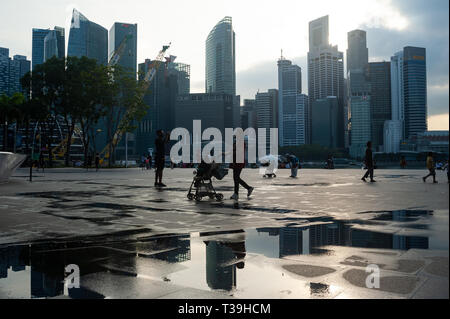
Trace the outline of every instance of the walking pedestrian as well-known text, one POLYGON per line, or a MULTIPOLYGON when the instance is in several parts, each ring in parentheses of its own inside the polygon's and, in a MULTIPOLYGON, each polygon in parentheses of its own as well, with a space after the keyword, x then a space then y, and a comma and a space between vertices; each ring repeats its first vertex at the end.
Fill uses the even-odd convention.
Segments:
POLYGON ((155 146, 156 150, 155 155, 155 165, 156 169, 155 174, 155 181, 154 186, 157 187, 166 187, 166 185, 162 183, 162 179, 165 162, 165 144, 168 142, 170 135, 169 133, 165 134, 163 130, 159 129, 156 133, 157 137, 155 141, 155 146))
MULTIPOLYGON (((234 194, 229 198, 237 201, 239 198, 239 185, 242 185, 247 191, 247 197, 250 197, 254 189, 253 187, 249 186, 246 182, 241 179, 240 175, 242 171, 245 166, 245 157, 244 155, 244 160, 241 164, 237 160, 237 150, 236 141, 234 141, 233 146, 233 161, 230 166, 233 170, 234 190, 234 194)), ((241 151, 245 154, 245 146, 244 144, 244 149, 240 150, 241 151)))
POLYGON ((444 164, 443 170, 447 170, 447 175, 448 183, 450 183, 449 168, 449 161, 448 159, 445 165, 444 164))
POLYGON ((426 160, 426 164, 428 171, 429 169, 429 174, 424 177, 423 178, 423 182, 426 182, 427 178, 430 176, 434 177, 433 178, 433 183, 438 183, 436 180, 436 176, 435 165, 432 152, 429 152, 426 160))
POLYGON ((95 160, 96 173, 99 169, 100 165, 100 157, 99 153, 96 153, 95 160))
POLYGON ((365 153, 365 163, 367 170, 367 171, 365 174, 361 179, 362 181, 366 182, 366 178, 370 175, 370 182, 377 182, 373 179, 374 171, 374 167, 372 151, 372 142, 370 141, 367 142, 367 147, 365 153))

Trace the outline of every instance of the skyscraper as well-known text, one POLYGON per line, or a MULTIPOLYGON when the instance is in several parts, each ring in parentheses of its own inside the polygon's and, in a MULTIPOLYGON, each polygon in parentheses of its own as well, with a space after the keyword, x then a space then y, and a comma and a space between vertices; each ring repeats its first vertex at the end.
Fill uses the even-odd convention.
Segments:
POLYGON ((278 128, 278 90, 274 89, 271 89, 266 92, 257 93, 255 97, 256 103, 255 102, 256 116, 256 125, 255 129, 257 134, 256 126, 258 128, 266 128, 266 139, 267 151, 269 150, 270 134, 270 128, 278 128))
POLYGON ((403 61, 404 65, 403 69, 404 91, 404 98, 405 138, 407 139, 412 137, 427 130, 427 93, 426 70, 426 49, 424 48, 406 46, 403 51, 403 61))
POLYGON ((170 62, 167 63, 167 67, 169 75, 170 74, 175 74, 177 78, 178 90, 178 94, 190 94, 190 65, 183 63, 174 62, 175 58, 174 56, 170 56, 170 62))
POLYGON ((366 37, 366 32, 362 30, 354 30, 349 32, 348 33, 348 38, 347 61, 347 75, 352 70, 363 70, 367 67, 368 61, 368 51, 366 37))
POLYGON ((19 55, 15 55, 12 60, 9 56, 9 49, 5 48, 0 48, 0 95, 5 94, 10 96, 17 92, 22 92, 25 96, 29 96, 22 88, 21 79, 26 73, 30 71, 31 67, 31 61, 27 60, 26 56, 19 55))
POLYGON ((9 66, 10 62, 9 53, 9 49, 7 48, 0 48, 0 95, 3 94, 8 94, 9 90, 9 66))
MULTIPOLYGON (((156 72, 156 74, 144 98, 144 103, 149 106, 147 113, 138 124, 138 127, 134 134, 136 138, 136 153, 139 154, 147 153, 148 148, 154 147, 154 143, 156 130, 161 129, 168 131, 172 130, 175 126, 175 107, 177 95, 179 94, 178 83, 178 75, 173 71, 168 71, 168 65, 164 63, 156 72)), ((139 80, 143 80, 144 75, 148 70, 152 62, 150 59, 146 59, 145 62, 138 65, 139 73, 139 80)))
POLYGON ((34 70, 35 66, 43 63, 44 61, 44 40, 50 30, 48 29, 41 29, 33 28, 32 31, 32 69, 34 70))
POLYGON ((44 63, 46 59, 48 59, 54 56, 60 58, 65 56, 65 29, 60 27, 55 26, 54 30, 33 28, 32 33, 32 70, 37 65, 44 63))
POLYGON ((369 64, 368 71, 371 93, 371 138, 373 149, 376 150, 381 151, 383 146, 384 124, 386 120, 391 120, 392 116, 391 95, 391 85, 390 62, 373 62, 369 64))
POLYGON ((279 92, 278 99, 278 114, 279 146, 295 146, 309 143, 309 106, 307 96, 302 94, 301 71, 300 67, 292 64, 292 62, 281 57, 278 63, 278 88, 279 92))
POLYGON ((226 17, 218 22, 209 34, 206 40, 206 54, 205 89, 206 93, 223 93, 236 95, 235 55, 235 33, 233 30, 231 17, 226 17))
POLYGON ((338 47, 329 44, 329 30, 328 15, 309 22, 309 37, 308 68, 308 85, 309 103, 312 107, 312 103, 316 100, 334 96, 338 99, 338 111, 339 115, 337 124, 339 133, 338 140, 338 147, 344 147, 344 128, 346 120, 346 116, 344 113, 344 81, 343 58, 343 53, 338 51, 338 47))
POLYGON ((384 125, 384 152, 389 153, 398 153, 401 140, 405 137, 404 130, 404 92, 403 69, 403 51, 399 51, 392 56, 391 59, 390 71, 391 77, 391 120, 386 121, 384 125))
POLYGON ((80 57, 85 56, 89 58, 96 59, 98 63, 106 65, 108 62, 108 31, 100 25, 90 21, 83 15, 74 8, 73 12, 70 30, 67 54, 69 56, 73 56, 80 57))
POLYGON ((372 121, 371 114, 371 93, 368 75, 368 51, 366 37, 366 32, 362 30, 353 30, 348 33, 347 66, 347 102, 351 123, 351 136, 349 142, 351 157, 359 157, 363 156, 364 151, 366 144, 372 137, 371 125, 372 121))
POLYGON ((408 46, 391 57, 391 65, 390 69, 391 77, 391 120, 385 126, 386 130, 384 136, 389 139, 388 144, 385 140, 385 147, 385 152, 398 152, 401 139, 408 139, 427 130, 427 95, 426 72, 426 48, 412 47, 408 46), (400 130, 400 132, 393 131, 400 130))
MULTIPOLYGON (((244 104, 242 108, 241 106, 241 128, 244 130, 250 127, 255 129, 256 133, 258 128, 257 121, 257 110, 256 99, 244 99, 244 104)), ((277 104, 278 100, 276 100, 277 104)))
MULTIPOLYGON (((398 51, 395 55, 391 57, 391 90, 392 120, 395 120, 403 122, 404 120, 404 92, 403 69, 403 51, 398 51)), ((403 128, 402 130, 402 139, 403 137, 403 128)))
POLYGON ((312 108, 312 120, 311 139, 311 143, 330 148, 338 148, 338 137, 340 133, 338 127, 338 120, 339 114, 338 110, 339 106, 337 97, 329 97, 324 99, 318 99, 313 102, 312 108))
POLYGON ((137 71, 137 24, 132 24, 115 22, 109 32, 108 62, 110 60, 116 49, 118 49, 125 37, 130 36, 126 42, 126 46, 120 59, 118 63, 121 66, 134 73, 138 72, 137 71))
POLYGON ((368 141, 370 141, 372 137, 371 132, 371 125, 372 121, 371 116, 371 103, 370 82, 368 81, 367 72, 364 70, 353 70, 349 72, 349 96, 351 115, 351 130, 350 153, 351 157, 361 158, 363 157, 365 148, 368 141))
POLYGON ((65 57, 65 29, 60 27, 55 27, 54 30, 49 30, 47 34, 44 39, 44 63, 48 59, 52 58, 54 56, 58 58, 65 57))

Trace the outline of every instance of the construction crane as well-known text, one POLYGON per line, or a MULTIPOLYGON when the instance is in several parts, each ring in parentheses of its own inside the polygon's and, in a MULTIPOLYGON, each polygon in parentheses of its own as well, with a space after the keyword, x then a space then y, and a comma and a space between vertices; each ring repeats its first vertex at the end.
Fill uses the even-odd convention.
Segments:
MULTIPOLYGON (((164 56, 166 52, 170 47, 171 43, 167 45, 163 46, 156 57, 153 61, 148 61, 146 65, 147 66, 147 70, 144 77, 143 92, 140 98, 142 98, 146 95, 149 88, 159 68, 164 63, 164 56)), ((119 124, 111 142, 107 144, 104 148, 99 154, 101 159, 101 164, 106 159, 110 157, 110 148, 113 149, 117 146, 123 136, 125 132, 123 128, 126 126, 127 121, 129 121, 129 117, 126 113, 122 118, 119 124)))
POLYGON ((114 52, 109 61, 108 66, 115 66, 119 61, 122 56, 127 44, 130 39, 132 39, 133 35, 131 33, 124 37, 124 38, 119 46, 114 52))

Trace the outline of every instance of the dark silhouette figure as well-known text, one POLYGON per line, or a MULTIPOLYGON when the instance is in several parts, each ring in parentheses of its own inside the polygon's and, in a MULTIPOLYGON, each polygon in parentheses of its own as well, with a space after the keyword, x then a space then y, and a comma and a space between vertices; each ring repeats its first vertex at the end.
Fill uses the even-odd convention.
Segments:
POLYGON ((333 156, 330 154, 329 153, 327 160, 327 168, 330 169, 334 169, 334 165, 333 156))
POLYGON ((403 169, 405 169, 407 164, 406 161, 405 156, 402 156, 400 162, 400 167, 403 169))
POLYGON ((91 169, 92 163, 92 156, 90 153, 87 157, 86 165, 86 169, 89 170, 90 167, 91 169))
MULTIPOLYGON (((245 158, 243 163, 238 163, 236 157, 236 142, 234 142, 233 145, 233 161, 231 165, 230 166, 233 170, 234 189, 234 193, 231 197, 231 199, 238 200, 239 198, 239 185, 242 185, 247 191, 247 195, 249 198, 254 189, 253 187, 249 186, 246 182, 241 179, 240 175, 242 171, 242 170, 245 166, 245 158)), ((241 151, 245 152, 245 147, 244 145, 244 150, 241 151)))
POLYGON ((426 164, 428 171, 429 169, 429 174, 424 177, 423 178, 423 182, 426 182, 427 178, 431 176, 433 177, 433 183, 438 183, 436 180, 435 163, 434 164, 433 153, 431 152, 429 152, 426 160, 426 164))
POLYGON ((38 170, 37 170, 38 172, 41 167, 42 171, 43 173, 44 171, 45 163, 44 156, 42 150, 41 151, 39 155, 38 166, 38 170))
POLYGON ((100 166, 100 157, 99 153, 96 153, 95 159, 95 163, 96 171, 98 171, 100 166))
POLYGON ((370 175, 370 182, 377 182, 373 179, 374 171, 374 167, 372 149, 372 145, 371 141, 368 141, 367 143, 367 147, 365 153, 365 166, 366 164, 367 171, 361 180, 365 182, 366 182, 366 178, 370 175))
POLYGON ((155 182, 154 186, 157 187, 165 187, 166 185, 162 183, 162 179, 165 162, 165 145, 168 141, 170 136, 169 132, 165 134, 163 130, 159 129, 156 133, 157 137, 155 141, 155 149, 156 147, 155 156, 155 165, 156 169, 155 176, 155 182))

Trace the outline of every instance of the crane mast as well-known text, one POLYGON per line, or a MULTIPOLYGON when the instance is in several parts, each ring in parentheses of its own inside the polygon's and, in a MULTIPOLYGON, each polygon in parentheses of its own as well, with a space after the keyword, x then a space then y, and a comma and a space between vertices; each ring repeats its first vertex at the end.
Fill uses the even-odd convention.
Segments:
MULTIPOLYGON (((147 70, 145 74, 144 79, 142 94, 139 98, 143 98, 146 94, 159 68, 164 62, 164 56, 166 52, 170 47, 171 43, 167 45, 163 46, 154 60, 147 63, 147 70)), ((125 124, 131 120, 126 112, 122 118, 115 133, 111 142, 105 146, 103 150, 99 154, 103 161, 104 158, 110 158, 110 149, 112 149, 110 146, 116 147, 125 132, 123 127, 127 126, 125 124)), ((120 46, 111 59, 110 63, 114 61, 114 57, 117 52, 117 61, 119 60, 123 52, 124 48, 121 49, 122 45, 128 39, 125 38, 120 46)), ((112 66, 116 64, 112 64, 112 66)))

